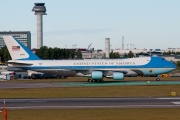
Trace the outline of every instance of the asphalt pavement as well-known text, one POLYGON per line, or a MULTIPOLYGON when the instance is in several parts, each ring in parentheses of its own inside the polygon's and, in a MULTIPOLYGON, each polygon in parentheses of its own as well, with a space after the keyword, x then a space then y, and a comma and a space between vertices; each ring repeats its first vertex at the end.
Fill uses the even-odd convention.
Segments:
MULTIPOLYGON (((134 98, 61 98, 41 99, 5 99, 6 107, 8 109, 66 109, 64 108, 68 109, 93 108, 180 108, 180 97, 174 97, 154 98, 136 98, 132 97, 134 98)), ((0 99, 0 106, 1 110, 4 104, 4 99, 0 99)))

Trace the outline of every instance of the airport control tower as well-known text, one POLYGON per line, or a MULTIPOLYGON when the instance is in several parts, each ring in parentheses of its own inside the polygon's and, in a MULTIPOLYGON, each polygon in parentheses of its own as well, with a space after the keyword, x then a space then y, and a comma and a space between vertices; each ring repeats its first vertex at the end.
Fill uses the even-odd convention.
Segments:
POLYGON ((44 7, 45 3, 34 3, 35 5, 32 10, 33 11, 35 12, 35 15, 37 15, 37 49, 38 49, 43 46, 43 19, 42 15, 47 15, 46 13, 46 9, 45 5, 44 7))

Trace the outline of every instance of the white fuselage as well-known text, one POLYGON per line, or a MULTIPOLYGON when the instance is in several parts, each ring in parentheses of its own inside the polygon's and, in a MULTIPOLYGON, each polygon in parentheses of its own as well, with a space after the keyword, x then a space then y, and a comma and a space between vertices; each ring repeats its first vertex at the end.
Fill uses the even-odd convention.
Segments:
POLYGON ((102 59, 82 60, 12 60, 8 62, 15 63, 17 63, 15 64, 8 64, 11 66, 29 70, 34 70, 39 72, 52 73, 50 74, 54 73, 60 75, 68 75, 72 76, 77 75, 81 76, 85 74, 89 74, 93 71, 103 71, 103 72, 105 76, 110 74, 115 71, 118 72, 122 72, 126 74, 124 75, 138 75, 136 71, 143 71, 141 72, 145 75, 149 75, 160 74, 165 72, 166 73, 170 71, 172 71, 173 67, 172 68, 170 67, 164 68, 161 64, 155 65, 154 66, 150 64, 149 64, 151 60, 151 57, 143 57, 139 58, 119 59, 102 59), (20 64, 16 64, 18 63, 20 63, 20 64))

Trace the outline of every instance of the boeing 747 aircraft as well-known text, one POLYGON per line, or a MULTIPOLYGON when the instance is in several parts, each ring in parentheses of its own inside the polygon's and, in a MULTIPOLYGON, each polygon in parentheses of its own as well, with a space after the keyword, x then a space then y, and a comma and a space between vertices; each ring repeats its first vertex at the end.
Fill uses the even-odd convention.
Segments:
MULTIPOLYGON (((115 80, 123 80, 124 76, 131 75, 146 76, 159 75, 165 73, 167 73, 176 69, 176 65, 173 63, 168 61, 161 57, 140 57, 136 58, 120 59, 102 59, 80 60, 43 60, 41 59, 33 53, 21 43, 13 37, 11 36, 3 36, 4 40, 10 53, 12 60, 8 60, 8 65, 13 67, 40 72, 64 76, 84 76, 88 77, 88 81, 103 81, 103 77, 111 78, 115 80)), ((161 80, 158 77, 157 80, 161 80)))

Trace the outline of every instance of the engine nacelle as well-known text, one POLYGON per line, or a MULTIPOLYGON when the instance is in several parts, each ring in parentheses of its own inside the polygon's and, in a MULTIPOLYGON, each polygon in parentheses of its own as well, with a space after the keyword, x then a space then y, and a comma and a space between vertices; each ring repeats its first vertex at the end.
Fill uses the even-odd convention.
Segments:
POLYGON ((124 78, 124 74, 123 73, 115 72, 113 74, 113 79, 116 80, 123 80, 124 78))
POLYGON ((98 80, 102 80, 103 78, 103 73, 100 71, 93 71, 91 77, 93 78, 91 79, 98 80))

